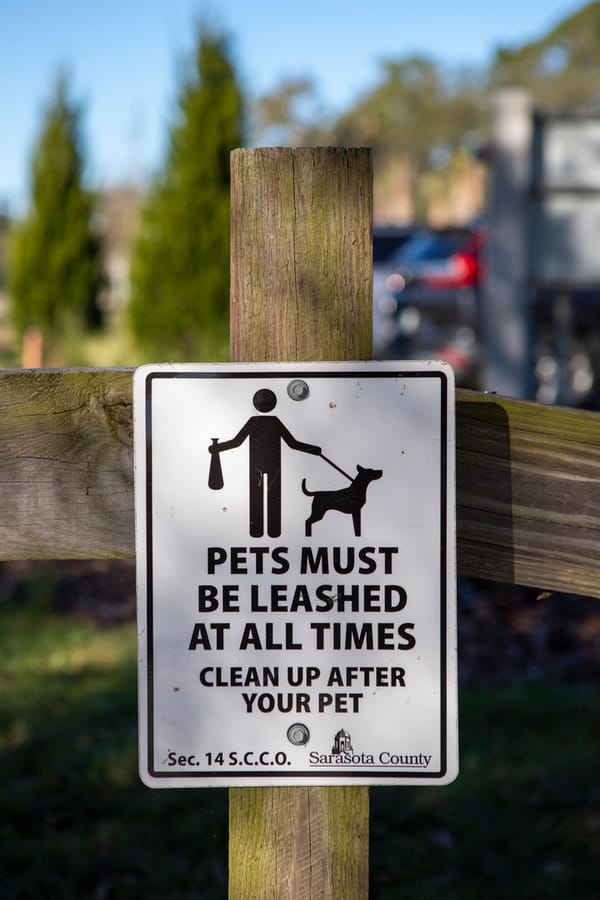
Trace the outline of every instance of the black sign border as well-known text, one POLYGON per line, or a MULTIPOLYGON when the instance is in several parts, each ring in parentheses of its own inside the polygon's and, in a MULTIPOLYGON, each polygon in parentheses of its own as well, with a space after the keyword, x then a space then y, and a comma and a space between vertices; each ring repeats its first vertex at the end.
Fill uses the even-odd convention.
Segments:
POLYGON ((214 370, 186 370, 178 369, 149 372, 145 380, 145 450, 146 472, 145 509, 146 533, 146 658, 147 736, 146 759, 148 775, 156 779, 220 780, 224 783, 267 778, 271 780, 317 779, 327 784, 334 778, 355 779, 360 784, 367 777, 370 784, 402 779, 421 780, 425 783, 440 781, 448 772, 448 674, 447 639, 448 517, 455 512, 448 508, 448 403, 449 385, 446 373, 441 370, 404 370, 400 368, 342 370, 299 368, 282 369, 220 370, 216 366, 214 370), (153 599, 152 462, 152 385, 155 380, 172 379, 270 379, 333 378, 438 379, 440 383, 441 452, 440 459, 440 656, 441 680, 440 703, 440 770, 435 772, 403 772, 391 767, 391 772, 379 771, 367 774, 364 768, 353 770, 329 768, 317 773, 314 769, 273 772, 239 769, 220 772, 210 769, 179 770, 170 767, 168 771, 156 770, 154 762, 154 632, 153 599))

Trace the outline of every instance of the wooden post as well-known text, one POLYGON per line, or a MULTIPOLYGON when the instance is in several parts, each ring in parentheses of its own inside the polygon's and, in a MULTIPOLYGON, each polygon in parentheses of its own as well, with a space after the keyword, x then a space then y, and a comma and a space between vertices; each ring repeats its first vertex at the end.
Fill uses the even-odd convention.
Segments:
MULTIPOLYGON (((370 151, 363 148, 272 149, 234 150, 231 161, 232 188, 231 245, 231 358, 235 361, 360 360, 372 358, 372 172, 370 151)), ((229 900, 364 900, 368 895, 368 788, 359 786, 230 789, 229 900)))

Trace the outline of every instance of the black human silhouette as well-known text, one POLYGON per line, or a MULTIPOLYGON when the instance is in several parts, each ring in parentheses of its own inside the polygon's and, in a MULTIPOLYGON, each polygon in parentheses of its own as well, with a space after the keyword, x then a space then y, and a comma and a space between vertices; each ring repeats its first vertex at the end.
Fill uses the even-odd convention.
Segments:
POLYGON ((248 437, 249 443, 249 527, 251 537, 262 537, 264 533, 264 495, 266 489, 267 525, 267 533, 269 537, 279 537, 281 533, 281 442, 284 441, 292 449, 316 455, 321 455, 321 447, 298 441, 275 415, 265 415, 275 408, 277 400, 273 391, 267 388, 257 390, 253 398, 254 406, 261 415, 251 417, 231 440, 220 442, 214 440, 208 450, 212 454, 239 447, 248 437))

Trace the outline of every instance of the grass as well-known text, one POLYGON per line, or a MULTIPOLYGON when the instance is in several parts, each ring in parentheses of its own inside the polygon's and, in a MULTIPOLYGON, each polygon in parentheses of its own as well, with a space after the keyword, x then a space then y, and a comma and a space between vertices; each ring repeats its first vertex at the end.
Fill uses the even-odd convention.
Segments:
POLYGON ((461 773, 457 781, 446 788, 412 791, 397 797, 381 788, 372 791, 372 862, 373 896, 384 900, 400 898, 475 900, 501 898, 579 898, 597 898, 600 881, 600 790, 598 786, 598 727, 600 723, 600 700, 592 685, 537 682, 481 691, 469 690, 461 693, 461 773), (397 863, 392 866, 395 843, 397 863))
MULTIPOLYGON (((180 362, 193 361, 226 361, 229 357, 229 335, 205 334, 186 350, 182 346, 152 350, 141 345, 135 338, 128 327, 123 309, 108 315, 104 327, 97 331, 63 330, 58 343, 52 346, 46 341, 44 347, 43 365, 50 368, 75 367, 135 367, 148 362, 163 362, 169 360, 180 362)), ((0 368, 20 368, 22 364, 21 344, 5 314, 0 309, 0 368)))
MULTIPOLYGON (((51 612, 46 582, 41 580, 28 590, 28 602, 0 601, 0 773, 0 896, 6 900, 26 898, 167 898, 225 898, 227 894, 227 795, 225 790, 148 790, 137 777, 135 626, 131 621, 109 626, 51 612)), ((447 788, 378 788, 371 790, 371 900, 444 900, 590 898, 598 896, 600 819, 597 749, 600 701, 591 684, 535 683, 461 693, 461 776, 447 788)))
POLYGON ((3 776, 0 803, 0 895, 4 898, 144 898, 223 897, 226 892, 226 792, 151 791, 143 787, 137 777, 136 673, 135 626, 133 622, 103 628, 88 621, 52 615, 42 599, 24 608, 3 605, 0 617, 3 649, 0 660, 0 770, 3 776))

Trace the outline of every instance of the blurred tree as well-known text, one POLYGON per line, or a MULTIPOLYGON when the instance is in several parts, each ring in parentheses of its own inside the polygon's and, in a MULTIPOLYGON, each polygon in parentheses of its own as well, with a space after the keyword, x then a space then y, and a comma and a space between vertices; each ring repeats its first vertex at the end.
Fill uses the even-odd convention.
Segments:
MULTIPOLYGON (((336 121, 328 121, 318 103, 315 85, 308 79, 286 79, 269 94, 259 99, 254 113, 258 135, 269 139, 275 136, 280 143, 311 146, 321 144, 371 146, 374 153, 375 216, 382 218, 410 218, 416 215, 427 219, 432 197, 432 184, 435 183, 436 198, 441 193, 451 191, 455 182, 469 176, 465 146, 481 141, 485 116, 481 74, 467 71, 449 72, 430 59, 412 56, 382 62, 380 81, 336 121), (435 172, 435 179, 427 177, 430 172, 435 172)), ((481 168, 475 159, 470 159, 472 168, 481 168)))
POLYGON ((592 2, 561 22, 544 37, 515 49, 500 48, 490 69, 490 88, 509 86, 527 87, 535 103, 548 111, 561 111, 577 109, 597 109, 600 104, 600 68, 598 64, 600 57, 600 2, 592 2))
POLYGON ((33 154, 32 169, 31 206, 26 218, 14 227, 11 235, 8 270, 8 279, 14 322, 20 335, 29 327, 38 327, 51 347, 65 332, 97 326, 100 322, 100 312, 96 302, 102 283, 101 252, 100 240, 93 227, 94 196, 83 186, 84 164, 81 134, 81 108, 70 97, 66 75, 60 74, 53 96, 46 108, 40 136, 33 154))
POLYGON ((326 114, 321 104, 315 83, 312 79, 304 77, 283 78, 273 91, 260 97, 254 106, 254 130, 259 141, 267 146, 315 146, 330 142, 330 131, 326 114))
POLYGON ((431 60, 423 57, 413 56, 382 62, 382 80, 338 121, 334 128, 335 142, 342 144, 368 144, 374 148, 375 174, 375 190, 377 195, 377 172, 389 173, 390 168, 401 170, 413 216, 426 218, 428 214, 428 192, 424 177, 431 171, 437 172, 437 180, 445 185, 456 176, 455 156, 464 152, 464 146, 483 128, 485 104, 479 78, 469 71, 450 73, 431 60))
POLYGON ((232 60, 228 39, 222 34, 200 27, 191 71, 185 72, 169 137, 169 145, 164 172, 157 177, 143 212, 140 234, 134 248, 132 264, 132 294, 129 309, 131 326, 136 337, 153 353, 180 359, 207 356, 225 357, 227 351, 229 284, 230 151, 243 143, 244 102, 232 60))

